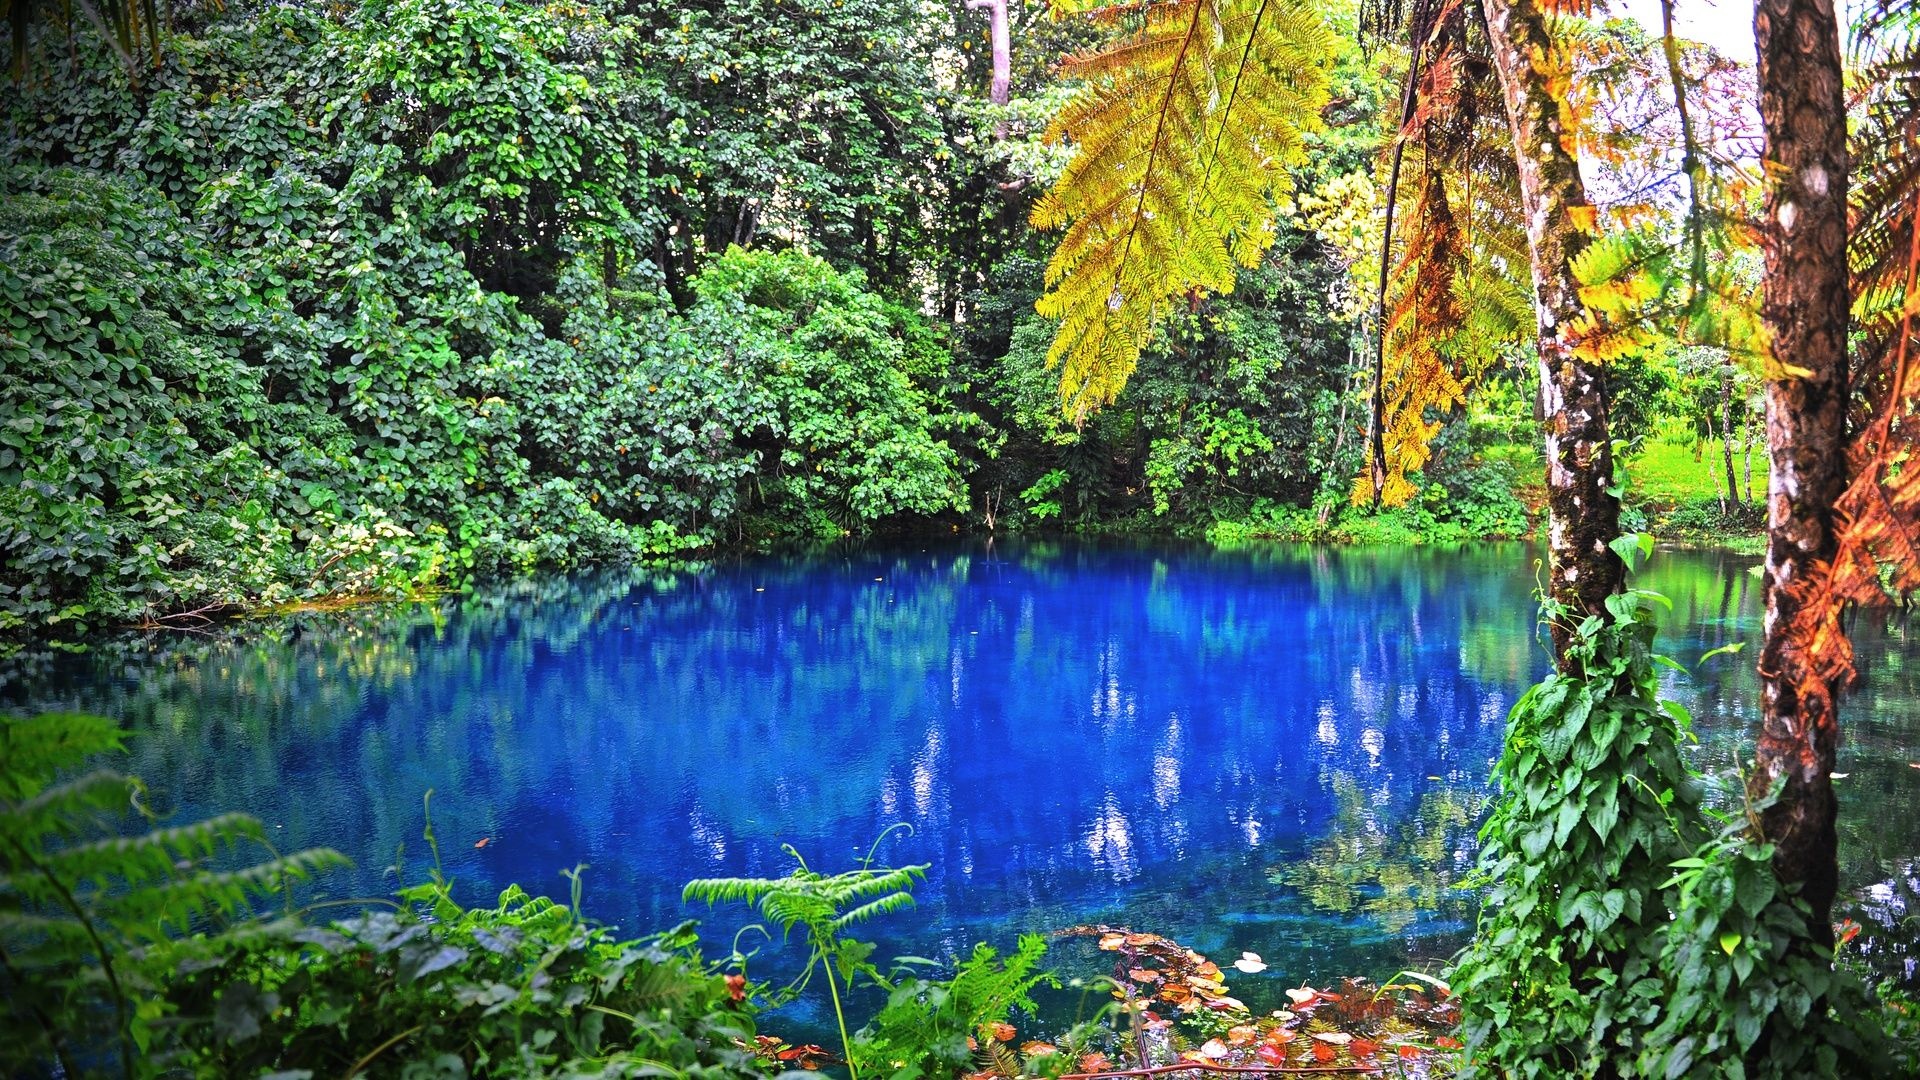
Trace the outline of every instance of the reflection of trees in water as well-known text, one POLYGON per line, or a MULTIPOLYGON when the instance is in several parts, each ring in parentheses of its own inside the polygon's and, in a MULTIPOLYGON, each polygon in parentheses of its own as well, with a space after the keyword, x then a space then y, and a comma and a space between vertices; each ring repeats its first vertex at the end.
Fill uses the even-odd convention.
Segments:
MULTIPOLYGON (((834 864, 894 820, 920 827, 898 858, 936 863, 924 917, 967 921, 1146 889, 1167 890, 1216 854, 1256 883, 1273 850, 1309 851, 1288 882, 1321 911, 1367 915, 1397 933, 1428 905, 1464 920, 1471 902, 1454 891, 1508 702, 1545 664, 1532 630, 1532 557, 1517 544, 1460 550, 1120 547, 1005 542, 924 550, 870 547, 724 562, 699 571, 626 570, 516 582, 423 603, 257 621, 222 639, 157 638, 0 679, 15 704, 98 710, 158 737, 133 739, 130 766, 174 802, 190 791, 201 809, 272 807, 289 840, 354 847, 375 868, 403 841, 419 854, 419 794, 431 785, 443 836, 496 839, 483 854, 450 842, 453 872, 472 878, 482 865, 553 886, 558 868, 589 860, 589 890, 633 907, 637 926, 680 917, 663 875, 779 872, 778 839, 834 864)), ((1857 626, 1864 689, 1848 701, 1841 781, 1843 871, 1861 890, 1867 944, 1889 957, 1908 947, 1911 863, 1920 853, 1920 671, 1903 631, 1857 626)), ((1660 557, 1644 583, 1676 601, 1666 650, 1683 662, 1757 631, 1758 581, 1741 558, 1691 552, 1660 557)), ((1755 678, 1745 657, 1724 657, 1668 687, 1695 711, 1707 766, 1730 766, 1750 739, 1755 678)))
POLYGON ((1345 915, 1360 914, 1377 921, 1388 933, 1397 933, 1423 919, 1466 920, 1473 916, 1476 898, 1461 885, 1473 867, 1477 849, 1475 837, 1487 800, 1480 790, 1451 784, 1423 791, 1412 815, 1398 819, 1386 818, 1379 812, 1386 793, 1367 794, 1351 774, 1335 771, 1324 782, 1336 808, 1331 826, 1303 857, 1269 871, 1270 881, 1298 890, 1315 908, 1345 915))
MULTIPOLYGON (((1855 918, 1865 929, 1855 945, 1881 973, 1916 983, 1915 942, 1920 935, 1920 881, 1913 866, 1920 857, 1920 745, 1920 665, 1914 661, 1914 630, 1908 615, 1856 611, 1850 626, 1860 683, 1841 705, 1842 742, 1836 780, 1842 890, 1834 916, 1855 918)), ((1676 601, 1661 648, 1695 669, 1690 675, 1665 675, 1666 691, 1690 707, 1701 743, 1694 759, 1699 768, 1726 776, 1752 760, 1758 682, 1752 650, 1760 635, 1761 581, 1751 570, 1758 557, 1705 552, 1656 559, 1646 584, 1676 601), (1707 650, 1741 641, 1750 643, 1745 654, 1696 663, 1707 650)), ((1725 784, 1723 804, 1741 798, 1742 784, 1725 784)))

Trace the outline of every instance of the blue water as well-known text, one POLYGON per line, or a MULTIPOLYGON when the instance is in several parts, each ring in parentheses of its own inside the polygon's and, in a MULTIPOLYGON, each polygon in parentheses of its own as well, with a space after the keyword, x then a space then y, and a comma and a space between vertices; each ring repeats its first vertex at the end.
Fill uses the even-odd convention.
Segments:
MULTIPOLYGON (((116 714, 138 731, 131 767, 184 814, 241 808, 261 817, 280 846, 329 845, 358 864, 322 884, 327 895, 380 894, 425 872, 421 796, 430 788, 444 866, 468 903, 486 902, 508 881, 564 897, 561 870, 585 863, 585 910, 634 933, 697 916, 722 950, 749 912, 683 907, 679 888, 690 877, 786 873, 790 843, 819 870, 848 867, 893 823, 881 859, 933 865, 914 910, 870 925, 881 953, 949 957, 1026 932, 1104 919, 1170 934, 1212 955, 1263 954, 1275 988, 1444 960, 1471 926, 1472 898, 1461 887, 1507 707, 1546 662, 1533 634, 1533 555, 1518 545, 1455 551, 1092 547, 998 542, 749 559, 688 572, 636 571, 539 580, 427 603, 252 624, 238 636, 206 642, 169 638, 10 680, 15 705, 74 705, 116 714)), ((1758 588, 1743 559, 1673 555, 1663 572, 1680 602, 1675 652, 1684 658, 1752 631, 1758 588)), ((1889 928, 1907 913, 1920 838, 1907 826, 1849 848, 1862 904, 1881 894, 1889 928)), ((1740 664, 1677 686, 1727 760, 1751 713, 1751 675, 1740 664)), ((1912 811, 1911 709, 1854 768, 1880 801, 1912 811)), ((1912 702, 1911 674, 1869 682, 1886 701, 1912 702)), ((1888 931, 1878 947, 1905 957, 1911 937, 1888 931)))

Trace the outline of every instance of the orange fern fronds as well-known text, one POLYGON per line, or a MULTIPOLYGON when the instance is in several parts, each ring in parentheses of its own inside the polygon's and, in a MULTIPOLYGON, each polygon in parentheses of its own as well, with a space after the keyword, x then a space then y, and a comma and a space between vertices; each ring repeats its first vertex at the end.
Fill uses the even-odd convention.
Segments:
MULTIPOLYGON (((1920 363, 1916 363, 1915 319, 1920 310, 1920 230, 1912 226, 1920 206, 1920 189, 1911 194, 1905 229, 1908 242, 1898 311, 1880 315, 1881 331, 1869 320, 1868 342, 1881 344, 1877 354, 1870 353, 1855 393, 1867 406, 1849 448, 1851 484, 1836 503, 1840 549, 1833 567, 1833 587, 1839 598, 1866 606, 1879 605, 1920 590, 1920 363)), ((1856 290, 1873 283, 1885 290, 1885 277, 1856 282, 1856 290)))

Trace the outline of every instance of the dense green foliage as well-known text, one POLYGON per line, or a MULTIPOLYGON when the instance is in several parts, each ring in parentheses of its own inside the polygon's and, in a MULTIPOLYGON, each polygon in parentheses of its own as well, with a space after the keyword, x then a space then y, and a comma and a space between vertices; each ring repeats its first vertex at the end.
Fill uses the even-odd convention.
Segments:
MULTIPOLYGON (((1873 1003, 1856 975, 1813 953, 1804 933, 1806 911, 1772 874, 1771 849, 1752 835, 1745 812, 1717 835, 1709 835, 1701 777, 1688 764, 1682 748, 1692 740, 1691 719, 1679 704, 1660 697, 1655 665, 1677 666, 1653 651, 1658 595, 1632 590, 1609 598, 1608 617, 1587 616, 1574 631, 1571 671, 1556 671, 1516 701, 1494 778, 1501 792, 1481 833, 1480 876, 1487 890, 1478 931, 1451 974, 1463 1002, 1462 1030, 1473 1069, 1504 1077, 1890 1076, 1873 1003), (1816 1008, 1830 1023, 1807 1023, 1816 1008)), ((1648 550, 1642 537, 1628 536, 1616 545, 1630 565, 1648 550)))
POLYGON ((178 1050, 174 1062, 201 1075, 240 1076, 299 1067, 316 1075, 354 1071, 371 1076, 529 1076, 630 1075, 662 1067, 709 1080, 758 1074, 745 1045, 754 1036, 753 1007, 700 962, 690 925, 630 941, 580 919, 577 878, 572 908, 509 886, 493 908, 468 909, 454 901, 449 884, 438 879, 399 891, 405 906, 319 926, 293 922, 179 944, 161 984, 173 1023, 167 1039, 178 1050))
POLYGON ((1017 1012, 1032 1016, 1038 1008, 1029 995, 1039 985, 1059 986, 1058 980, 1038 966, 1046 953, 1046 941, 1040 935, 1022 935, 1014 952, 1001 959, 996 949, 983 943, 958 965, 951 980, 934 980, 911 974, 897 974, 889 980, 886 1004, 856 1036, 850 1046, 852 1063, 874 1075, 886 1075, 895 1080, 917 1080, 960 1075, 972 1071, 980 1056, 977 1048, 998 1043, 989 1028, 1017 1012))
MULTIPOLYGON (((662 34, 649 13, 452 1, 328 8, 286 5, 200 16, 135 92, 98 41, 19 88, 6 109, 0 378, 6 555, 0 621, 71 631, 216 607, 433 585, 482 573, 656 554, 719 541, 757 519, 780 531, 856 528, 895 514, 950 511, 963 490, 944 442, 943 357, 920 316, 806 255, 710 251, 697 265, 688 241, 760 169, 818 193, 793 226, 828 250, 866 251, 876 272, 913 240, 892 225, 905 195, 843 130, 867 122, 893 141, 926 86, 901 87, 912 51, 867 34, 883 65, 847 57, 823 71, 771 26, 757 85, 812 98, 806 78, 838 79, 850 118, 871 98, 892 111, 805 139, 699 90, 742 75, 731 14, 662 34)), ((824 54, 837 54, 874 4, 791 21, 824 54)))
MULTIPOLYGON (((183 9, 154 69, 131 74, 106 43, 35 23, 37 64, 0 111, 0 501, 0 635, 46 630, 67 641, 103 625, 195 622, 203 612, 458 585, 479 576, 891 527, 1184 529, 1271 536, 1293 510, 1354 521, 1351 536, 1432 539, 1525 532, 1525 507, 1506 490, 1477 510, 1476 450, 1436 460, 1422 514, 1377 526, 1339 505, 1360 457, 1361 391, 1341 262, 1319 237, 1283 220, 1278 243, 1230 296, 1202 297, 1160 329, 1127 393, 1081 428, 1066 424, 1042 360, 1053 325, 1035 314, 1044 244, 1020 224, 1038 185, 1062 164, 1038 133, 1065 99, 1051 75, 1023 59, 1013 105, 979 104, 971 15, 934 18, 904 0, 768 5, 731 0, 684 6, 382 1, 183 9)), ((1378 77, 1349 49, 1335 65, 1334 129, 1308 138, 1302 184, 1357 166, 1378 77)), ((1091 42, 1083 25, 1029 23, 1035 49, 1091 42)))

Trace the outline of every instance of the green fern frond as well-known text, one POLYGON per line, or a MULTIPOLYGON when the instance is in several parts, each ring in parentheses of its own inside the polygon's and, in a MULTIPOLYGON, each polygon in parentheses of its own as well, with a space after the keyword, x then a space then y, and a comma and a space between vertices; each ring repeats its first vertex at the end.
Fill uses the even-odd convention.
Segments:
POLYGON ((99 815, 128 812, 134 781, 111 769, 96 769, 64 782, 43 787, 34 795, 17 804, 0 809, 0 828, 7 837, 65 838, 85 835, 99 815))
POLYGON ((95 904, 99 916, 124 928, 131 938, 158 941, 172 932, 191 929, 199 920, 250 913, 255 899, 278 892, 290 882, 310 880, 318 871, 351 865, 344 856, 330 849, 309 849, 238 869, 223 871, 200 871, 165 884, 105 895, 95 904))
POLYGON ((1103 50, 1068 59, 1063 74, 1085 81, 1081 95, 1056 117, 1047 138, 1072 143, 1076 153, 1055 185, 1037 203, 1030 217, 1037 229, 1066 228, 1045 273, 1048 290, 1035 308, 1060 323, 1047 363, 1060 369, 1062 404, 1075 421, 1119 395, 1162 314, 1193 293, 1231 291, 1239 266, 1253 266, 1273 240, 1273 197, 1287 189, 1286 167, 1303 157, 1303 133, 1316 127, 1327 96, 1327 68, 1334 39, 1316 7, 1279 0, 1168 0, 1127 10, 1134 29, 1103 50))
POLYGON ((64 880, 104 882, 109 875, 131 887, 169 879, 179 874, 178 864, 208 858, 245 840, 264 840, 264 832, 257 818, 238 813, 223 815, 182 826, 154 830, 138 836, 109 837, 48 852, 44 861, 49 870, 64 880))
POLYGON ((837 931, 865 922, 877 916, 896 912, 915 906, 915 901, 909 893, 900 892, 881 897, 847 911, 833 920, 832 926, 837 931))
MULTIPOLYGON (((235 869, 211 869, 199 864, 249 843, 265 843, 260 823, 244 815, 228 815, 186 825, 122 836, 121 829, 147 814, 133 798, 142 788, 138 780, 101 768, 55 785, 53 776, 84 767, 92 754, 120 749, 118 727, 95 717, 62 715, 0 720, 0 935, 0 947, 8 958, 8 991, 21 1023, 0 1023, 0 1073, 36 1063, 38 1031, 55 1032, 78 1045, 114 1046, 123 1062, 134 1062, 144 1027, 120 972, 139 944, 180 943, 175 935, 239 917, 242 927, 253 923, 253 902, 347 860, 329 849, 306 850, 235 869), (42 1020, 23 1029, 29 1015, 42 1020)), ((194 948, 211 957, 234 947, 228 927, 194 948)))
POLYGON ((36 796, 52 777, 75 768, 90 758, 121 749, 123 734, 116 724, 104 718, 85 714, 49 713, 10 720, 0 726, 0 803, 13 803, 36 796))

